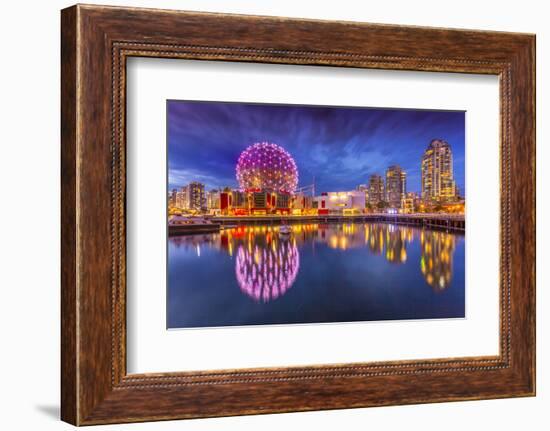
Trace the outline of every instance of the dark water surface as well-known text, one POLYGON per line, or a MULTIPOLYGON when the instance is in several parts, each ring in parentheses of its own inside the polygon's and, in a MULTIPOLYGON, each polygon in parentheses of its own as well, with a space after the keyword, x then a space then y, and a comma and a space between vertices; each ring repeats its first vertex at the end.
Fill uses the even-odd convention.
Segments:
POLYGON ((389 224, 367 223, 317 224, 292 225, 293 231, 289 236, 280 235, 278 226, 243 226, 212 234, 172 237, 168 239, 168 328, 212 327, 242 325, 309 323, 465 317, 465 243, 463 235, 389 224))

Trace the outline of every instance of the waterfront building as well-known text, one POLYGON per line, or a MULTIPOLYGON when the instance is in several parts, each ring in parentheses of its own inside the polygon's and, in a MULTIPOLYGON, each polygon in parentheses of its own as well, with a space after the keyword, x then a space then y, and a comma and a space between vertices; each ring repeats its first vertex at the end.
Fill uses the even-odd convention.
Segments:
POLYGON ((239 190, 234 190, 226 189, 220 193, 220 209, 222 214, 227 215, 248 215, 248 206, 246 197, 245 193, 239 190))
POLYGON ((427 202, 448 202, 457 200, 457 188, 454 180, 453 171, 453 160, 451 147, 447 142, 441 139, 433 139, 430 143, 423 155, 421 165, 421 173, 422 199, 427 202))
POLYGON ((369 204, 373 207, 377 207, 377 205, 385 199, 385 192, 384 181, 383 177, 379 175, 374 174, 369 177, 368 192, 368 200, 369 204))
POLYGON ((257 191, 251 191, 247 193, 248 202, 248 206, 250 214, 264 215, 271 214, 290 214, 292 198, 290 193, 282 191, 275 191, 259 190, 257 191))
POLYGON ((319 196, 313 197, 314 205, 315 206, 319 215, 327 215, 331 214, 338 215, 347 215, 364 213, 366 204, 365 195, 363 192, 353 190, 355 191, 333 192, 323 193, 319 196))
POLYGON ((268 206, 268 195, 266 191, 256 191, 248 193, 249 206, 251 214, 256 214, 263 215, 267 214, 268 206))
POLYGON ((185 195, 181 191, 176 193, 175 206, 177 208, 181 209, 185 209, 184 204, 185 199, 184 198, 185 195))
POLYGON ((172 189, 172 190, 168 195, 168 204, 169 208, 177 207, 176 206, 176 201, 177 193, 177 189, 172 189))
POLYGON ((191 182, 187 187, 188 205, 190 209, 198 211, 204 211, 206 208, 206 203, 205 188, 204 184, 197 182, 191 182))
POLYGON ((229 215, 230 213, 232 201, 232 192, 227 190, 225 190, 220 193, 220 209, 222 214, 225 215, 229 215))
POLYGON ((420 202, 421 202, 419 194, 415 192, 407 192, 403 198, 401 204, 401 209, 400 213, 409 214, 417 212, 420 206, 420 202))
POLYGON ((298 215, 308 214, 312 212, 313 206, 313 196, 309 196, 302 192, 298 192, 300 193, 296 193, 292 202, 292 210, 293 214, 298 215))
POLYGON ((239 209, 243 209, 247 208, 246 201, 245 193, 239 190, 234 190, 230 192, 230 193, 232 201, 231 204, 233 208, 239 209))
POLYGON ((176 192, 175 199, 175 207, 181 209, 189 209, 189 203, 188 188, 189 187, 185 186, 180 188, 180 191, 176 192))
POLYGON ((366 202, 369 202, 369 188, 368 184, 361 184, 356 187, 356 190, 364 193, 365 195, 366 202))
POLYGON ((275 205, 274 212, 278 214, 289 214, 290 212, 292 199, 290 193, 280 192, 273 194, 275 205))
POLYGON ((401 208, 401 203, 406 193, 406 174, 400 166, 396 165, 392 165, 387 168, 386 173, 385 194, 387 202, 390 208, 396 209, 401 208))
POLYGON ((228 215, 257 215, 280 214, 290 214, 292 205, 292 194, 281 191, 277 192, 258 189, 258 190, 239 191, 241 190, 225 191, 219 193, 219 207, 221 214, 228 215))
POLYGON ((215 213, 219 212, 220 208, 220 193, 218 190, 214 189, 215 190, 210 190, 206 195, 206 204, 207 208, 210 213, 215 213))

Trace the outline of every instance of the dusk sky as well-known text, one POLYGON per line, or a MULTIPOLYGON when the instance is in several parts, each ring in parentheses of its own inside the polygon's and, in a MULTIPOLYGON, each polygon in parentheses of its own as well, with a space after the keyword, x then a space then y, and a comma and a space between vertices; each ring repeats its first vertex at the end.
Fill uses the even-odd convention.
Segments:
POLYGON ((465 195, 465 112, 441 111, 285 105, 210 102, 169 101, 167 105, 168 173, 169 189, 178 188, 192 181, 203 182, 207 190, 226 187, 238 188, 235 167, 240 153, 247 147, 257 142, 268 141, 284 147, 295 159, 299 173, 299 187, 309 185, 315 180, 317 194, 321 192, 354 190, 358 184, 367 184, 370 174, 384 175, 387 166, 399 164, 407 172, 407 191, 421 192, 421 156, 433 138, 445 139, 450 145, 453 153, 455 179, 460 189, 461 194, 465 195))

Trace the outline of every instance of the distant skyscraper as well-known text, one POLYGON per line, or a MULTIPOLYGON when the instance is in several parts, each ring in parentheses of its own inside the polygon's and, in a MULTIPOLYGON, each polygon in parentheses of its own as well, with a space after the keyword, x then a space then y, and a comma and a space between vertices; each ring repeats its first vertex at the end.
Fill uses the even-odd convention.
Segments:
POLYGON ((369 202, 369 186, 366 184, 361 184, 356 187, 356 190, 365 193, 365 196, 366 202, 369 202))
POLYGON ((394 165, 389 167, 386 171, 386 200, 390 207, 395 208, 400 208, 402 200, 405 196, 406 192, 406 174, 399 165, 394 165))
POLYGON ((446 141, 439 139, 435 139, 431 141, 422 158, 421 169, 421 173, 422 199, 427 201, 446 202, 455 200, 457 196, 457 188, 454 180, 453 171, 453 163, 452 152, 450 146, 446 141))
POLYGON ((206 207, 206 199, 204 187, 204 184, 197 182, 191 182, 187 187, 187 192, 189 204, 190 209, 200 210, 204 210, 206 207))
POLYGON ((178 189, 172 189, 172 190, 168 195, 168 199, 169 207, 174 207, 176 206, 177 190, 178 189))
POLYGON ((368 201, 372 206, 376 206, 380 201, 384 201, 385 197, 384 196, 384 182, 383 178, 379 175, 374 174, 370 176, 368 188, 368 201))
POLYGON ((175 201, 175 206, 180 209, 189 209, 188 188, 187 186, 183 186, 185 187, 181 187, 180 191, 176 192, 175 201))

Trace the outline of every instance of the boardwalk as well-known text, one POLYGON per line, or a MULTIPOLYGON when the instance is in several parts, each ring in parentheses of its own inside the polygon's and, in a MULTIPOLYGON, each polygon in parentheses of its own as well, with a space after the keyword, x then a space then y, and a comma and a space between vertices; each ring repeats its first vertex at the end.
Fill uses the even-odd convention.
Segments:
POLYGON ((454 231, 465 232, 465 220, 464 215, 435 214, 364 214, 362 215, 317 215, 305 216, 281 215, 259 216, 218 216, 211 219, 214 223, 218 223, 224 225, 277 224, 281 224, 283 221, 287 223, 335 223, 358 222, 382 222, 386 223, 410 225, 454 231))

